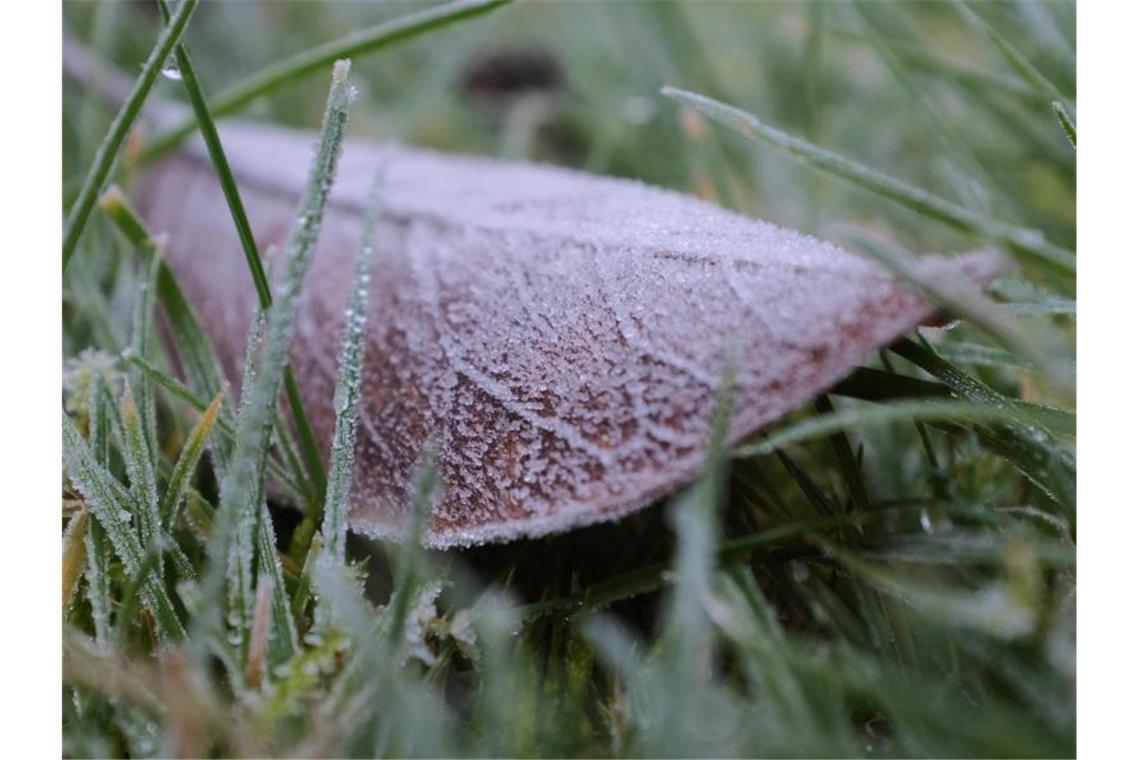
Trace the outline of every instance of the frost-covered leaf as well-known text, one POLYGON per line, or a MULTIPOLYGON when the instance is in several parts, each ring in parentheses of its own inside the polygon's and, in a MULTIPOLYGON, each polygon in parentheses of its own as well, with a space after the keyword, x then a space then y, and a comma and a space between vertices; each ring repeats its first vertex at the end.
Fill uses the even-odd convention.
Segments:
MULTIPOLYGON (((412 502, 408 487, 423 451, 437 449, 442 489, 424 538, 432 546, 452 546, 539 535, 622 516, 691 480, 701 471, 719 379, 727 363, 735 364, 737 384, 728 440, 733 444, 800 406, 848 374, 868 355, 930 316, 931 306, 876 265, 815 239, 664 190, 562 169, 350 142, 331 196, 324 230, 302 298, 290 354, 318 439, 327 445, 333 435, 337 345, 353 280, 359 222, 377 166, 384 162, 384 214, 376 230, 350 528, 373 535, 398 536, 412 502)), ((148 224, 171 233, 169 260, 215 342, 231 379, 240 371, 244 324, 257 296, 242 269, 240 247, 204 150, 192 145, 151 168, 139 187, 148 224)), ((311 136, 262 126, 229 125, 221 131, 261 249, 286 237, 311 153, 311 136)), ((974 280, 990 277, 996 262, 981 254, 958 262, 974 280)), ((920 265, 933 276, 951 262, 930 259, 920 265)))

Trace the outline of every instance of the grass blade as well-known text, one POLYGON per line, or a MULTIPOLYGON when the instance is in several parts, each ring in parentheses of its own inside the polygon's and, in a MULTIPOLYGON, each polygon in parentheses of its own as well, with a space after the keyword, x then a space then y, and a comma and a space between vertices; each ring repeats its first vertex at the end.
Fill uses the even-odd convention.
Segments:
POLYGON ((1055 336, 1041 328, 1032 331, 1026 326, 1009 318, 996 303, 980 292, 978 286, 960 271, 947 268, 928 268, 917 258, 861 230, 851 230, 849 235, 859 246, 886 269, 913 287, 922 295, 951 314, 966 319, 1008 350, 1025 358, 1044 375, 1053 386, 1069 396, 1073 395, 1076 386, 1071 363, 1058 359, 1064 352, 1055 336))
POLYGON ((163 31, 145 64, 128 98, 119 111, 98 150, 77 197, 70 210, 64 228, 62 251, 62 264, 65 272, 98 195, 107 179, 119 150, 139 113, 150 90, 198 4, 198 0, 183 0, 176 14, 163 31))
MULTIPOLYGON (((270 288, 237 185, 224 151, 215 125, 185 44, 179 43, 174 51, 185 88, 210 158, 214 166, 257 292, 260 305, 263 310, 268 309, 272 302, 270 288)), ((285 388, 299 436, 305 463, 314 486, 313 504, 319 503, 326 488, 325 474, 312 429, 305 412, 291 367, 287 366, 285 372, 285 388)), ((164 18, 169 18, 170 14, 166 0, 156 0, 164 18)))
POLYGON ((904 420, 921 420, 954 422, 962 424, 994 422, 1008 419, 1008 410, 999 409, 961 401, 907 401, 856 409, 845 409, 832 414, 816 416, 782 429, 762 441, 738 447, 732 454, 736 457, 746 457, 773 454, 781 447, 829 435, 842 430, 862 425, 875 425, 904 420))
MULTIPOLYGON (((219 523, 226 528, 216 534, 225 549, 223 555, 240 564, 230 570, 244 580, 252 570, 252 542, 243 549, 241 536, 252 536, 257 524, 264 463, 292 333, 295 311, 304 278, 310 264, 346 127, 349 107, 355 94, 347 79, 350 68, 349 62, 338 62, 333 71, 333 80, 322 125, 319 144, 299 213, 288 243, 285 275, 272 305, 265 316, 265 344, 255 377, 244 385, 234 453, 226 476, 222 483, 219 507, 219 523), (230 529, 235 529, 239 540, 231 540, 230 529)), ((241 621, 244 636, 248 619, 241 621)), ((248 588, 248 584, 238 582, 239 587, 248 588)))
MULTIPOLYGON (((458 0, 421 11, 359 31, 355 31, 346 36, 283 59, 223 90, 208 103, 208 112, 217 117, 235 112, 259 97, 324 69, 337 60, 362 55, 415 37, 450 24, 481 15, 505 4, 511 0, 458 0)), ((171 150, 194 131, 195 121, 191 118, 156 137, 144 151, 141 160, 148 161, 171 150)))
MULTIPOLYGON (((211 404, 195 394, 190 388, 141 357, 129 353, 123 357, 127 362, 141 371, 153 382, 200 413, 205 413, 211 404)), ((301 482, 295 479, 296 469, 292 474, 276 460, 270 460, 267 465, 269 473, 279 482, 286 487, 299 503, 304 503, 304 490, 301 482)), ((227 451, 236 438, 236 429, 224 417, 225 400, 215 423, 227 451)), ((223 447, 216 436, 207 441, 208 448, 215 451, 223 447)))
MULTIPOLYGON (((143 548, 147 551, 158 550, 162 542, 156 477, 142 427, 142 421, 131 390, 128 386, 122 398, 120 413, 123 422, 125 456, 131 494, 134 504, 133 511, 143 548)), ((160 573, 162 564, 160 558, 157 563, 160 573)))
POLYGON ((991 41, 1016 74, 1029 86, 1039 93, 1044 101, 1058 100, 1062 101, 1067 100, 1066 96, 1025 57, 1008 39, 961 0, 955 0, 954 5, 966 20, 985 34, 991 41))
MULTIPOLYGON (((63 444, 68 473, 76 487, 84 496, 93 515, 105 531, 114 549, 129 574, 137 577, 143 566, 145 555, 141 542, 124 519, 130 512, 112 484, 112 480, 103 468, 97 464, 90 450, 70 420, 64 415, 63 424, 63 444)), ((177 639, 183 636, 183 629, 174 607, 157 575, 149 572, 141 582, 141 592, 145 605, 153 614, 160 633, 164 638, 177 639)))
POLYGON ((177 523, 177 513, 182 503, 191 478, 217 419, 226 392, 220 391, 214 398, 188 436, 172 472, 162 501, 159 508, 161 523, 164 530, 170 530, 177 523))
POLYGON ((270 674, 279 666, 291 659, 298 652, 298 637, 291 610, 291 603, 286 590, 281 562, 277 552, 271 517, 268 508, 263 499, 258 513, 257 524, 257 567, 260 577, 270 579, 270 613, 267 654, 270 674))
POLYGON ((1076 128, 1067 110, 1062 102, 1055 99, 1052 103, 1052 107, 1066 135, 1074 150, 1077 148, 1077 139, 1076 128))
POLYGON ((776 146, 801 161, 846 180, 913 211, 958 230, 1000 243, 1016 253, 1036 259, 1070 275, 1076 272, 1076 261, 1074 253, 1046 241, 1039 231, 1015 227, 983 216, 970 210, 768 125, 752 114, 708 97, 672 87, 663 87, 662 94, 674 98, 754 140, 776 146))
MULTIPOLYGON (((366 326, 375 235, 380 208, 380 192, 382 176, 378 171, 363 226, 360 245, 355 265, 355 278, 345 319, 345 328, 334 395, 335 425, 330 455, 330 486, 326 494, 322 520, 323 554, 336 564, 344 561, 349 499, 352 483, 361 374, 364 355, 364 331, 366 326)), ((307 551, 312 531, 310 527, 307 538, 302 530, 303 550, 307 551)))
POLYGON ((958 395, 976 404, 983 404, 1004 414, 1004 419, 993 420, 999 424, 991 428, 975 428, 988 448, 1011 462, 1031 481, 1072 516, 1075 512, 1076 498, 1076 463, 1073 454, 1021 405, 995 391, 979 380, 965 373, 924 346, 905 339, 894 344, 892 350, 943 381, 958 395))
MULTIPOLYGON (((163 308, 173 334, 173 341, 193 392, 203 398, 211 398, 224 387, 224 375, 220 363, 194 311, 168 265, 163 260, 159 265, 156 295, 163 308)), ((100 207, 123 236, 147 259, 156 254, 157 243, 155 238, 147 229, 118 186, 111 186, 100 199, 100 207)), ((228 404, 223 407, 222 418, 231 416, 225 408, 228 404)))
POLYGON ((62 606, 65 613, 69 607, 79 581, 82 576, 87 559, 86 555, 87 551, 86 537, 88 529, 89 511, 84 507, 74 514, 64 533, 62 563, 62 606))

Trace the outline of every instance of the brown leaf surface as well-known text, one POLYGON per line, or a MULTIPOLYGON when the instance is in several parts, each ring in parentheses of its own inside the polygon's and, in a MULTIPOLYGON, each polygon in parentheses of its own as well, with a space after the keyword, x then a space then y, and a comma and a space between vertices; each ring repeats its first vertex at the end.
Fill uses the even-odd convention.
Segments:
MULTIPOLYGON (((347 144, 309 279, 302 298, 291 357, 319 441, 327 446, 333 427, 332 400, 338 354, 364 203, 375 172, 384 165, 383 219, 378 226, 351 516, 352 529, 378 537, 401 533, 413 471, 427 447, 437 452, 442 488, 425 540, 440 548, 540 535, 625 515, 693 478, 702 466, 716 393, 727 365, 732 365, 737 385, 730 437, 737 442, 825 391, 873 352, 930 316, 931 307, 874 265, 827 243, 666 190, 557 168, 362 143, 347 144)), ((257 300, 230 217, 205 151, 191 146, 148 171, 139 188, 140 207, 153 231, 170 233, 169 260, 222 354, 231 381, 238 382, 246 327, 257 300)), ((312 136, 261 126, 229 125, 221 132, 262 253, 284 242, 292 225, 312 148, 312 136)), ((929 266, 963 266, 977 280, 991 275, 997 261, 979 254, 953 261, 931 259, 929 266)))

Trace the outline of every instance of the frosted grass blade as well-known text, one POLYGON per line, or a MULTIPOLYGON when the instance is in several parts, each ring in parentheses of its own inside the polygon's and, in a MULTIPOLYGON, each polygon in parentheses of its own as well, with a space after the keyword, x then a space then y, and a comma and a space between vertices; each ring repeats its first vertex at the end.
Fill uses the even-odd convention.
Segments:
MULTIPOLYGON (((137 289, 130 350, 142 356, 149 356, 154 334, 155 293, 158 273, 162 264, 162 241, 157 242, 149 259, 143 262, 143 272, 137 289)), ((154 458, 158 452, 154 391, 149 381, 144 377, 137 377, 134 386, 137 398, 137 405, 141 419, 149 458, 154 458)))
POLYGON ((277 551, 272 521, 267 505, 262 500, 257 517, 257 567, 260 577, 270 579, 270 614, 267 655, 271 680, 274 670, 292 658, 299 651, 297 630, 292 616, 290 599, 287 594, 281 563, 277 551))
MULTIPOLYGON (((133 512, 142 545, 146 551, 160 550, 162 537, 156 477, 142 426, 142 420, 129 385, 124 392, 120 409, 124 434, 124 453, 134 507, 133 512)), ((157 563, 160 574, 162 565, 160 557, 157 563)))
POLYGON ((65 614, 68 610, 83 572, 87 559, 86 555, 87 551, 86 537, 88 532, 89 514, 86 508, 82 506, 69 522, 63 536, 62 570, 62 606, 65 614))
MULTIPOLYGON (((223 148, 185 45, 180 42, 175 50, 181 78, 184 84, 209 155, 216 172, 256 289, 262 310, 268 309, 272 301, 269 285, 238 187, 223 148)), ((284 383, 302 447, 306 466, 313 484, 314 502, 322 496, 326 487, 325 474, 313 433, 305 412, 292 370, 286 365, 284 383)), ((158 6, 164 18, 169 18, 170 14, 166 0, 158 0, 158 6)))
POLYGON ((159 510, 163 529, 169 531, 177 524, 178 512, 183 502, 186 490, 211 432, 215 424, 225 395, 225 391, 219 391, 189 434, 176 462, 168 482, 159 510))
POLYGON ((732 453, 736 457, 744 457, 773 454, 781 447, 829 435, 837 431, 864 425, 877 425, 903 420, 922 420, 955 422, 960 424, 998 422, 1008 419, 1009 411, 962 401, 933 401, 906 401, 855 409, 846 409, 827 415, 820 415, 782 429, 770 435, 761 441, 739 447, 732 453))
POLYGON ((956 394, 976 404, 983 404, 1004 414, 1004 419, 993 420, 1000 425, 990 428, 976 428, 984 443, 1015 466, 1031 481, 1072 516, 1076 507, 1076 463, 1073 453, 1028 411, 1012 400, 995 391, 981 381, 965 373, 924 346, 905 339, 894 344, 892 350, 946 383, 956 394))
POLYGON ((148 94, 198 4, 198 0, 183 0, 175 16, 163 31, 146 62, 127 99, 119 111, 98 150, 78 196, 70 209, 64 229, 62 252, 63 269, 66 270, 97 197, 107 179, 119 150, 139 113, 148 94))
POLYGON ((380 193, 382 174, 378 172, 363 225, 359 251, 356 259, 354 284, 345 318, 344 334, 334 397, 336 417, 330 454, 329 485, 325 500, 322 525, 323 553, 333 563, 343 562, 348 525, 347 518, 353 474, 361 374, 364 356, 364 341, 377 220, 380 212, 380 193))
POLYGON ((1036 259, 1070 275, 1076 272, 1075 254, 1045 240, 1039 231, 1015 227, 983 216, 956 204, 765 124, 755 115, 705 96, 671 87, 664 87, 662 93, 687 105, 757 141, 773 145, 802 161, 855 184, 898 204, 953 228, 1000 243, 1015 252, 1036 259))
MULTIPOLYGON (((153 382, 200 413, 205 413, 211 404, 198 396, 184 384, 146 360, 129 352, 124 358, 129 364, 139 369, 153 382)), ((279 461, 271 460, 267 464, 268 471, 274 478, 287 488, 299 502, 303 499, 304 489, 301 483, 294 478, 299 470, 288 471, 279 461)), ((232 424, 222 417, 229 396, 225 396, 221 409, 215 422, 217 430, 224 441, 224 448, 216 436, 207 439, 207 446, 211 451, 228 450, 235 439, 236 432, 232 424)), ((222 468, 215 461, 215 469, 220 472, 222 468)))
POLYGON ((1067 110, 1062 102, 1055 99, 1052 103, 1052 107, 1070 143, 1075 150, 1077 147, 1077 139, 1076 128, 1067 110))
POLYGON ((1025 358, 1044 375, 1053 386, 1069 396, 1075 392, 1075 378, 1072 372, 1072 364, 1057 358, 1065 352, 1056 335, 1042 325, 1031 331, 1027 326, 1010 319, 995 302, 980 293, 970 279, 953 271, 940 272, 934 275, 924 269, 915 257, 857 228, 849 234, 871 257, 923 295, 952 314, 968 320, 1006 349, 1025 358))
MULTIPOLYGON (((94 461, 90 450, 70 420, 64 415, 63 424, 64 453, 69 475, 76 486, 84 496, 95 518, 103 528, 128 573, 136 576, 143 565, 145 553, 139 539, 124 517, 130 515, 127 504, 123 502, 113 486, 110 476, 94 461)), ((161 635, 169 640, 181 638, 184 632, 175 610, 159 578, 151 572, 140 584, 144 602, 153 614, 161 635)))
MULTIPOLYGON (((288 245, 286 271, 273 303, 266 315, 264 348, 254 377, 243 389, 235 448, 230 466, 221 486, 219 523, 236 531, 236 540, 227 533, 218 533, 235 578, 230 590, 238 589, 246 598, 252 592, 248 579, 253 559, 252 535, 257 523, 264 463, 291 336, 296 305, 319 231, 325 204, 336 168, 354 91, 347 81, 350 65, 339 61, 333 70, 333 79, 322 125, 319 147, 310 171, 309 182, 288 245)), ((251 598, 231 599, 237 604, 243 636, 247 629, 251 598)))

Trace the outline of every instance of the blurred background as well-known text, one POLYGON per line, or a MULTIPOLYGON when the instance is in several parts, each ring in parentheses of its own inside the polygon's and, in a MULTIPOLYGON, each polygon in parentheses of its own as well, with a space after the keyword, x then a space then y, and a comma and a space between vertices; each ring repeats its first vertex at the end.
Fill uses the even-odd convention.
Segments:
MULTIPOLYGON (((834 179, 821 177, 773 150, 761 149, 658 94, 664 84, 700 92, 757 114, 766 122, 966 206, 1020 226, 1039 228, 1058 245, 1074 245, 1074 154, 1032 89, 1014 74, 995 45, 950 3, 724 2, 653 2, 524 2, 357 60, 353 79, 363 92, 350 126, 355 137, 397 140, 425 147, 548 162, 611 175, 626 176, 700 195, 729 207, 823 237, 844 222, 882 228, 913 251, 948 250, 968 245, 953 234, 834 179)), ((204 2, 186 36, 207 95, 287 55, 424 6, 405 2, 204 2)), ((1068 95, 1075 94, 1075 4, 1033 1, 979 4, 975 9, 1068 95)), ((67 29, 128 72, 135 71, 149 52, 158 22, 154 4, 143 2, 67 2, 64 10, 67 29)), ((65 191, 73 191, 109 117, 82 93, 67 87, 65 110, 65 191)), ((258 102, 240 117, 315 129, 326 92, 326 77, 315 75, 258 102)), ((180 82, 162 81, 156 94, 173 100, 185 97, 180 82)))

